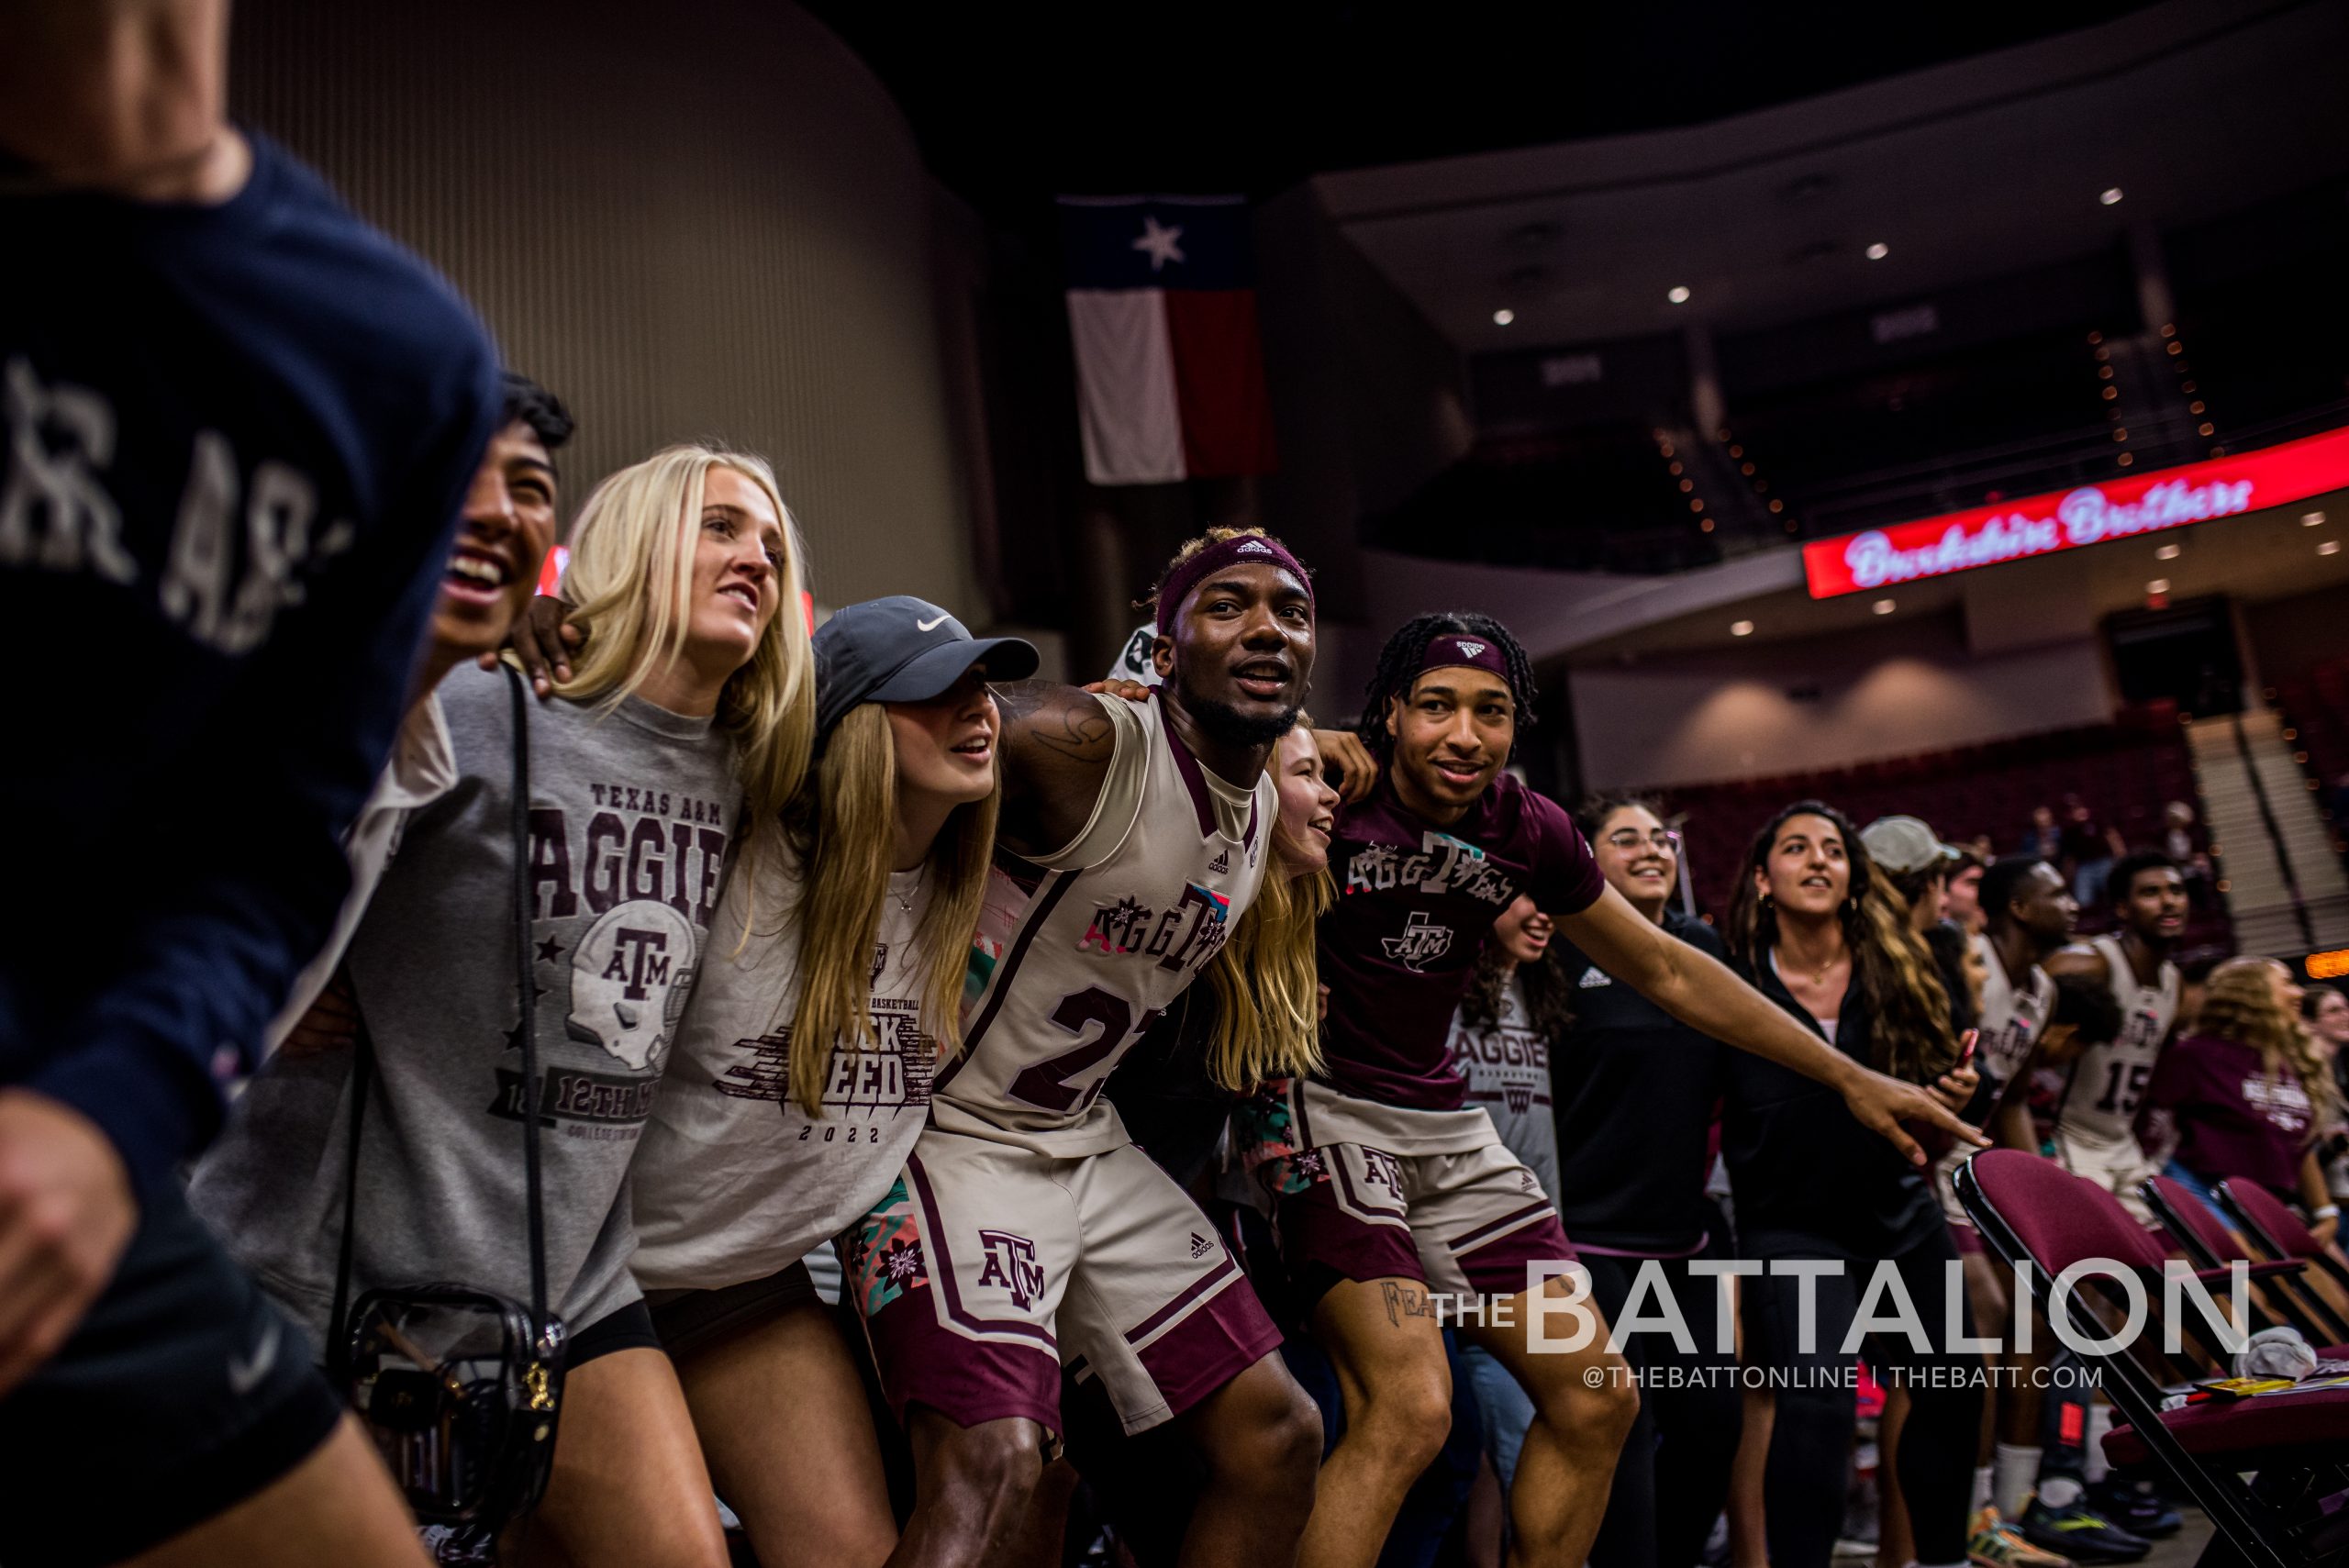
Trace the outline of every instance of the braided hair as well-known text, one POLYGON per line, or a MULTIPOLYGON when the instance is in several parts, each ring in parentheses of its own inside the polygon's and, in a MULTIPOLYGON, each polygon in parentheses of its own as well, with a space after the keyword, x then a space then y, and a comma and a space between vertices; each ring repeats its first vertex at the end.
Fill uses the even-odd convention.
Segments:
POLYGON ((1528 655, 1511 634, 1493 617, 1474 612, 1430 612, 1414 617, 1391 635, 1382 649, 1375 672, 1365 689, 1364 705, 1357 726, 1359 737, 1375 756, 1386 757, 1393 742, 1386 723, 1389 700, 1407 696, 1430 643, 1439 636, 1461 635, 1490 641, 1502 651, 1516 709, 1516 732, 1520 737, 1534 724, 1532 706, 1538 689, 1528 655))

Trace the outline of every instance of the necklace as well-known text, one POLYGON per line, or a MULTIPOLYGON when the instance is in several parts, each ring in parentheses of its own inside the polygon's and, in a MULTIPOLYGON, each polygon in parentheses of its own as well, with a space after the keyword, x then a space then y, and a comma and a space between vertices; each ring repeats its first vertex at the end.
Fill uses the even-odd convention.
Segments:
MULTIPOLYGON (((903 912, 908 915, 913 914, 913 902, 911 897, 898 894, 893 885, 888 890, 891 897, 897 903, 903 912)), ((927 867, 926 862, 917 870, 913 894, 918 895, 923 878, 926 874, 927 867)))

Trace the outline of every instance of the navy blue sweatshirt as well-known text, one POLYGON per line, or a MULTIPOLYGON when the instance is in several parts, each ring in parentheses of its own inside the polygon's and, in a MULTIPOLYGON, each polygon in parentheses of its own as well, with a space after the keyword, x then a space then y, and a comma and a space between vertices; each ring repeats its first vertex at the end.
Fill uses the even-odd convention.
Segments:
POLYGON ((250 180, 219 206, 139 204, 89 193, 0 196, 0 662, 10 679, 17 738, 0 774, 12 906, 0 946, 0 1083, 28 1086, 75 1106, 106 1132, 143 1188, 166 1176, 217 1127, 221 1084, 248 1063, 293 978, 320 946, 350 882, 340 842, 388 751, 469 481, 500 407, 495 356, 484 331, 445 283, 343 206, 314 174, 257 136, 250 180))

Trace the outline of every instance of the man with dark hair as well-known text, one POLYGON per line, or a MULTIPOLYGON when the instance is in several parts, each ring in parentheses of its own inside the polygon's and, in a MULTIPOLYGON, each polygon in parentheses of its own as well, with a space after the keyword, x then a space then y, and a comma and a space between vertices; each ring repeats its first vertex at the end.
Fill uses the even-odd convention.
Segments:
POLYGON ((1277 740, 1295 725, 1314 659, 1314 601, 1308 573, 1279 542, 1257 530, 1214 530, 1179 554, 1161 581, 1152 659, 1163 683, 1141 703, 1033 681, 1001 686, 999 855, 975 942, 965 1039, 931 1085, 930 1118, 891 1195, 848 1231, 849 1288, 865 1318, 885 1396, 907 1426, 916 1459, 917 1507, 905 1532, 905 1561, 971 1561, 1025 1528, 1045 1455, 1063 1431, 1063 1366, 1132 1434, 1173 1424, 1200 1457, 1206 1481, 1182 1536, 1183 1562, 1239 1567, 1290 1560, 1309 1504, 1321 1433, 1318 1414, 1277 1355, 1278 1334, 1210 1221, 1130 1139, 1102 1087, 1120 1059, 1215 958, 1267 875, 1279 793, 1266 768, 1277 740))
POLYGON ((340 961, 385 867, 402 819, 453 787, 457 771, 447 725, 435 692, 450 672, 470 658, 490 664, 535 593, 559 517, 554 452, 569 440, 576 426, 562 402, 533 380, 510 371, 503 373, 502 422, 475 469, 412 685, 413 695, 384 769, 344 841, 353 882, 328 940, 295 982, 265 1040, 266 1048, 313 1051, 351 1044, 359 1016, 340 961))
MULTIPOLYGON (((2043 965, 2061 985, 2087 985, 2105 992, 2120 1015, 2120 1025, 2108 1040, 2085 1040, 2069 1061, 2056 1106, 2054 1138, 2058 1157, 2068 1170, 2107 1187, 2143 1224, 2155 1224, 2137 1190, 2159 1168, 2137 1140, 2135 1119, 2159 1056, 2175 1032, 2183 985, 2172 958, 2188 907, 2177 864, 2160 851, 2140 849, 2113 861, 2104 885, 2121 921, 2118 931, 2060 949, 2043 965)), ((2037 1492, 2021 1521, 2028 1540, 2085 1564, 2134 1562, 2151 1551, 2146 1536, 2173 1532, 2176 1516, 2156 1491, 2124 1484, 2092 1492, 2084 1484, 2085 1457, 2078 1448, 2088 1409, 2085 1401, 2073 1396, 2052 1403, 2037 1492)))
POLYGON ((374 779, 399 720, 457 513, 499 405, 495 350, 447 285, 341 206, 313 173, 227 120, 228 0, 21 0, 0 9, 0 656, 17 672, 20 746, 0 784, 0 817, 20 825, 10 869, 39 902, 14 925, 0 979, 0 1460, 17 1504, 0 1521, 0 1558, 12 1562, 332 1562, 346 1568, 422 1562, 395 1488, 290 1328, 184 1208, 175 1172, 218 1127, 224 1084, 247 1066, 297 971, 317 951, 350 883, 340 840, 374 779))
MULTIPOLYGON (((1982 1080, 1966 1118, 1986 1128, 1999 1146, 2037 1152, 2037 1141, 2029 1116, 2027 1090, 2041 1042, 2055 1014, 2058 990, 2042 962, 2071 939, 2078 910, 2056 868, 2035 855, 2004 857, 1981 872, 1977 892, 1986 929, 1969 939, 1982 989, 1976 1062, 1982 1080)), ((1977 1466, 1976 1511, 1968 1532, 1974 1560, 2010 1568, 2054 1568, 2055 1561, 2023 1539, 2020 1527, 2039 1462, 2039 1402, 2035 1388, 2017 1378, 1994 1385, 1998 1440, 1987 1464, 1977 1466)), ((1995 1326, 2011 1320, 2004 1276, 1955 1198, 1950 1181, 1968 1151, 1955 1150, 1936 1166, 1936 1186, 1964 1268, 1977 1323, 1995 1326)))
POLYGON ((2113 862, 2106 884, 2121 925, 2116 932, 2061 950, 2045 962, 2051 975, 2074 974, 2110 987, 2125 1018, 2116 1040, 2084 1051, 2072 1061, 2057 1106, 2055 1142, 2066 1169, 2105 1185, 2145 1225, 2154 1223, 2136 1190, 2158 1168, 2139 1144, 2134 1127, 2138 1107, 2178 1013, 2180 978, 2170 957, 2183 930, 2188 906, 2183 879, 2176 863, 2160 851, 2140 849, 2113 862))
POLYGON ((1367 692, 1330 856, 1341 895, 1319 924, 1319 976, 1330 992, 1322 1076, 1292 1083, 1258 1141, 1282 1150, 1264 1169, 1279 1205, 1284 1247, 1311 1304, 1311 1323, 1339 1370, 1348 1429, 1324 1467, 1300 1562, 1312 1568, 1372 1562, 1406 1491, 1442 1442, 1450 1418, 1439 1299, 1485 1303, 1457 1327, 1518 1379, 1535 1407, 1508 1497, 1516 1551, 1525 1562, 1579 1564, 1587 1555, 1639 1398, 1595 1311, 1596 1336, 1571 1350, 1537 1342, 1547 1333, 1573 1342, 1572 1315, 1543 1305, 1572 1282, 1550 1275, 1574 1257, 1554 1208, 1466 1092, 1449 1051, 1450 1024, 1495 918, 1524 894, 1599 968, 1704 1033, 1839 1087, 1857 1118, 1922 1163, 1902 1118, 1975 1138, 1932 1092, 1871 1072, 1820 1040, 1708 955, 1671 937, 1606 884, 1571 817, 1503 772, 1531 714, 1534 681, 1525 652, 1497 621, 1474 614, 1418 617, 1388 639, 1367 692))

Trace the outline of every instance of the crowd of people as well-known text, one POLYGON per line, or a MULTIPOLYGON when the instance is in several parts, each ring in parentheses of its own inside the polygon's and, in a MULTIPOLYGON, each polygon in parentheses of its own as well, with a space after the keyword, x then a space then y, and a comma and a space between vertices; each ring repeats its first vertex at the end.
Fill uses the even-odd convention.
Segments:
POLYGON ((1351 728, 1308 717, 1319 606, 1311 568, 1261 528, 1210 528, 1163 563, 1144 665, 1084 689, 1036 680, 1038 650, 903 595, 803 616, 807 553, 773 469, 748 451, 678 443, 606 475, 578 507, 557 593, 536 592, 561 517, 571 410, 499 359, 464 304, 271 142, 228 122, 219 0, 56 0, 0 17, 0 197, 28 237, 0 258, 0 628, 32 681, 30 740, 1 783, 40 905, 0 966, 0 1468, 16 1485, 0 1562, 716 1565, 1054 1562, 1095 1550, 1144 1564, 1471 1562, 1823 1568, 1845 1530, 1859 1357, 1884 1388, 1884 1568, 2128 1562, 2177 1518, 2148 1478, 2096 1475, 2078 1428, 2001 1384, 1958 1338, 2011 1315, 1948 1181, 1987 1142, 2040 1151, 2132 1201, 2145 1173, 2254 1181, 2304 1207, 2328 1243, 2349 1001, 2258 957, 2219 964, 2191 997, 2173 959, 2187 894, 2169 853, 2129 849, 2098 869, 2118 929, 2079 943, 2076 889, 2043 854, 1968 866, 1923 823, 1795 801, 1762 824, 1717 924, 1683 912, 1676 825, 1629 795, 1567 811, 1511 770, 1537 698, 1526 651, 1488 616, 1433 610, 1390 629, 1351 728), (1885 1332, 1870 1281, 1889 1273, 1923 1310, 1923 1340, 1885 1332))

